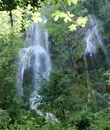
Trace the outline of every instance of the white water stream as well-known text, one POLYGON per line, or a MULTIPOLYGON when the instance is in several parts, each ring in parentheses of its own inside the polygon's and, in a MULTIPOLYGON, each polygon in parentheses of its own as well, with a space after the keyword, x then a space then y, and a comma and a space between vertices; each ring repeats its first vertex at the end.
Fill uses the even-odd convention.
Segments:
MULTIPOLYGON (((107 53, 106 48, 102 41, 101 37, 98 30, 98 24, 95 16, 93 15, 88 15, 87 31, 85 34, 86 34, 85 38, 86 44, 85 54, 89 54, 89 56, 95 56, 97 52, 97 46, 101 46, 105 55, 106 59, 107 57, 107 63, 109 59, 107 56, 107 53)), ((93 91, 95 94, 96 95, 106 103, 109 105, 110 105, 110 101, 103 97, 105 96, 102 95, 98 92, 94 90, 93 91)), ((92 95, 88 94, 88 102, 90 102, 90 96, 92 95)))
POLYGON ((105 51, 105 47, 99 34, 98 28, 98 24, 96 20, 96 17, 93 15, 88 15, 88 19, 87 30, 85 39, 86 43, 86 48, 85 53, 91 55, 89 56, 94 56, 96 54, 96 50, 97 46, 98 45, 102 46, 104 53, 107 53, 105 51))

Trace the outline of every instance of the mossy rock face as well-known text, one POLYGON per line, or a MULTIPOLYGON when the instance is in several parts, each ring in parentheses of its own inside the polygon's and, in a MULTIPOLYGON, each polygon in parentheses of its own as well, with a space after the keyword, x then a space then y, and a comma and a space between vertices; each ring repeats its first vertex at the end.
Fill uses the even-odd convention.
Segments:
POLYGON ((23 86, 28 86, 26 85, 32 84, 32 68, 28 69, 27 68, 24 72, 24 74, 23 79, 24 77, 23 82, 23 86))
POLYGON ((32 74, 33 76, 32 68, 28 68, 30 69, 26 69, 24 72, 23 79, 23 83, 22 87, 23 85, 24 98, 25 100, 29 100, 29 98, 31 94, 32 93, 34 88, 32 84, 32 74))

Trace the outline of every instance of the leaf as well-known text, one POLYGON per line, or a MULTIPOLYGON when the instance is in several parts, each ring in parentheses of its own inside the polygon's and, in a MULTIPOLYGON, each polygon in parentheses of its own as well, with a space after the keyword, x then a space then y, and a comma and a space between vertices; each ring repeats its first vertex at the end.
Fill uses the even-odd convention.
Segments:
POLYGON ((59 17, 60 16, 57 16, 53 19, 56 21, 58 21, 59 17))
POLYGON ((67 2, 69 6, 73 3, 75 6, 78 2, 78 0, 67 0, 67 2))
POLYGON ((58 21, 58 20, 61 16, 59 15, 63 14, 58 10, 56 12, 52 14, 52 17, 56 17, 53 19, 56 21, 58 21))
POLYGON ((85 27, 86 23, 88 19, 87 17, 78 17, 77 20, 77 24, 83 27, 85 27))
POLYGON ((71 14, 70 14, 69 10, 66 14, 65 12, 64 19, 64 20, 67 24, 67 22, 71 22, 73 20, 71 18, 75 15, 71 14))
POLYGON ((72 3, 76 5, 78 2, 78 0, 72 0, 72 3))
POLYGON ((36 15, 36 17, 40 17, 41 15, 41 13, 37 12, 36 15))
POLYGON ((72 1, 70 0, 67 1, 67 2, 70 7, 72 1))
POLYGON ((65 23, 70 22, 73 20, 70 18, 74 17, 74 14, 72 14, 68 11, 67 13, 63 12, 60 12, 59 10, 52 14, 52 17, 56 17, 53 19, 56 21, 58 21, 59 18, 64 18, 64 22, 67 22, 65 23))
POLYGON ((33 14, 32 20, 38 23, 41 23, 43 20, 41 15, 38 11, 37 13, 33 14))
POLYGON ((58 10, 56 11, 54 12, 56 13, 52 13, 52 17, 54 17, 60 14, 60 11, 58 10))
POLYGON ((32 6, 29 4, 27 7, 28 10, 31 10, 32 6))
POLYGON ((73 24, 68 27, 70 30, 71 31, 75 31, 77 28, 76 29, 77 25, 73 24))
POLYGON ((66 17, 66 13, 64 12, 60 12, 60 17, 66 17))
POLYGON ((67 13, 68 16, 72 18, 73 16, 74 18, 74 14, 70 14, 69 10, 67 13))
POLYGON ((67 16, 67 17, 64 18, 64 22, 67 22, 65 23, 70 22, 73 20, 71 18, 67 16))

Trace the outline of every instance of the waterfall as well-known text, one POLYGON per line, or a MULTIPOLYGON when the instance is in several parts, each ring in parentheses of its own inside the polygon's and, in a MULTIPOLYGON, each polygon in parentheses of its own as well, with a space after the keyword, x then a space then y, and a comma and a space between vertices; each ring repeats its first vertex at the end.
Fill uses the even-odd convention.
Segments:
POLYGON ((100 47, 101 45, 105 54, 106 53, 105 48, 105 47, 99 34, 98 28, 98 24, 94 15, 88 15, 88 19, 87 30, 85 39, 86 43, 86 48, 85 53, 90 55, 91 56, 95 55, 96 53, 96 48, 99 43, 100 47))
POLYGON ((49 76, 51 71, 51 63, 49 51, 48 46, 48 32, 45 30, 41 29, 37 26, 40 26, 35 24, 37 23, 32 22, 32 23, 26 36, 26 43, 24 48, 19 51, 18 59, 18 65, 17 84, 18 91, 20 95, 24 95, 23 88, 23 83, 25 70, 30 72, 31 69, 32 85, 34 88, 33 92, 30 99, 32 103, 31 102, 31 106, 34 110, 35 109, 34 100, 36 100, 36 96, 38 97, 40 96, 36 95, 36 91, 39 90, 40 86, 39 83, 38 83, 41 77, 41 76, 46 79, 48 79, 49 76))
MULTIPOLYGON (((86 44, 85 53, 87 62, 87 66, 88 72, 92 71, 90 70, 94 71, 94 73, 98 78, 99 81, 100 77, 100 74, 98 77, 97 69, 97 64, 100 64, 100 62, 98 62, 98 60, 100 61, 101 56, 100 58, 99 55, 95 55, 99 53, 101 53, 97 51, 98 47, 100 46, 102 48, 105 59, 102 60, 104 60, 108 63, 106 64, 109 64, 109 58, 107 53, 109 53, 106 50, 106 48, 102 41, 100 34, 98 30, 98 24, 95 16, 93 15, 88 15, 88 19, 85 35, 85 39, 84 37, 86 44), (91 69, 91 64, 94 67, 91 69)), ((97 97, 99 98, 104 102, 109 105, 110 105, 110 101, 107 99, 100 93, 95 90, 92 89, 92 90, 96 96, 97 97)), ((88 104, 90 101, 90 97, 91 97, 90 93, 88 93, 88 104)), ((98 66, 98 69, 100 69, 100 66, 102 65, 98 66)), ((90 76, 89 77, 90 79, 90 76)))
POLYGON ((104 44, 101 36, 98 29, 98 23, 96 19, 95 15, 88 15, 88 20, 85 33, 84 39, 86 44, 85 47, 85 52, 84 52, 86 56, 88 64, 89 71, 90 69, 94 70, 94 71, 97 76, 97 69, 103 65, 105 66, 105 68, 109 67, 110 63, 110 60, 106 46, 104 44))
MULTIPOLYGON (((39 82, 41 79, 41 77, 48 79, 51 71, 52 66, 51 63, 49 50, 48 45, 48 31, 46 30, 40 29, 42 28, 38 27, 42 25, 41 24, 37 25, 33 21, 26 36, 26 43, 24 48, 19 51, 18 59, 18 65, 17 84, 18 93, 22 96, 24 95, 23 86, 24 77, 25 71, 27 71, 29 72, 27 76, 31 75, 32 84, 33 88, 33 92, 31 93, 29 101, 30 101, 31 105, 30 104, 31 109, 32 109, 36 110, 37 113, 41 116, 45 117, 47 121, 48 120, 52 120, 54 122, 58 122, 58 121, 54 116, 53 114, 49 113, 49 112, 44 115, 40 110, 38 110, 37 111, 37 107, 40 103, 40 95, 37 94, 37 92, 40 88, 39 82), (31 74, 30 73, 31 71, 31 74)), ((45 24, 45 21, 44 22, 45 24)))

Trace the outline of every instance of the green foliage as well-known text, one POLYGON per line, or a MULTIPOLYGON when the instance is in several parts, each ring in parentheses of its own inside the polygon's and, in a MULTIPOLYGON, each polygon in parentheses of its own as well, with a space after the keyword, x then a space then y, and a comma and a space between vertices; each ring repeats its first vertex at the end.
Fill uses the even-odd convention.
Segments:
POLYGON ((72 19, 74 16, 74 14, 72 14, 68 11, 67 13, 63 12, 60 12, 59 10, 52 14, 52 17, 56 17, 53 19, 56 21, 58 21, 59 18, 64 18, 64 22, 69 23, 67 22, 71 22, 74 24, 72 24, 68 27, 70 30, 71 31, 75 31, 76 30, 78 26, 85 27, 85 25, 88 19, 87 18, 87 17, 82 18, 84 17, 78 17, 76 21, 72 21, 74 20, 72 19))
POLYGON ((21 15, 22 13, 21 26, 23 27, 25 22, 26 22, 25 18, 27 13, 28 8, 29 10, 29 12, 33 12, 37 10, 37 8, 41 7, 41 2, 44 2, 44 0, 41 0, 39 3, 39 0, 34 1, 36 0, 24 0, 26 1, 22 0, 16 0, 18 1, 14 0, 0 0, 0 11, 6 11, 9 13, 6 15, 9 15, 10 19, 11 26, 13 27, 14 23, 14 18, 13 20, 14 15, 13 14, 13 10, 17 10, 16 11, 20 10, 21 15))
MULTIPOLYGON (((80 9, 83 8, 84 4, 85 3, 79 2, 77 5, 73 6, 64 5, 67 7, 65 9, 62 4, 58 6, 57 7, 53 5, 53 6, 49 8, 45 7, 41 10, 40 10, 42 14, 46 16, 48 18, 48 22, 46 23, 46 27, 44 28, 48 29, 49 34, 50 38, 50 50, 51 50, 53 66, 55 67, 57 67, 53 65, 57 65, 58 67, 62 66, 64 68, 72 69, 73 72, 74 64, 78 64, 74 62, 76 62, 81 58, 84 53, 85 44, 83 40, 82 39, 82 35, 81 37, 80 32, 82 32, 82 29, 79 27, 75 33, 69 31, 68 28, 69 27, 71 23, 67 22, 66 24, 63 20, 64 19, 68 21, 69 18, 66 18, 66 16, 71 15, 69 16, 74 18, 79 22, 81 21, 78 19, 82 18, 78 16, 82 16, 80 15, 81 13, 83 17, 84 15, 85 16, 87 9, 85 12, 85 9, 83 10, 80 9), (59 20, 55 22, 51 16, 51 14, 57 17, 57 14, 53 12, 55 12, 55 10, 58 14, 58 18, 63 17, 63 19, 59 19, 59 20), (66 15, 66 11, 68 12, 66 15), (73 15, 74 13, 74 17, 73 15)), ((78 69, 78 66, 77 67, 78 69)))
POLYGON ((96 113, 92 113, 89 111, 83 110, 85 109, 78 111, 74 112, 74 114, 72 115, 65 121, 57 123, 54 122, 54 123, 50 121, 46 121, 43 117, 38 116, 35 111, 31 111, 22 109, 18 111, 19 115, 13 122, 13 119, 9 117, 8 111, 5 111, 0 109, 0 129, 3 130, 16 130, 14 129, 23 130, 109 130, 110 126, 110 119, 109 121, 110 113, 110 109, 108 108, 103 110, 102 110, 96 113))
MULTIPOLYGON (((50 4, 54 2, 53 0, 50 1, 46 0, 40 0, 42 1, 36 0, 38 1, 32 0, 27 0, 25 1, 21 0, 15 1, 17 0, 10 0, 12 1, 8 0, 4 1, 5 0, 1 0, 0 3, 1 4, 0 11, 9 11, 10 21, 12 27, 13 25, 13 15, 12 10, 16 9, 16 10, 20 8, 20 9, 22 16, 21 24, 23 25, 24 23, 25 16, 27 13, 27 9, 29 14, 30 12, 33 13, 33 12, 38 10, 36 9, 40 7, 42 2, 47 3, 47 5, 50 4)), ((87 17, 83 18, 84 17, 78 17, 78 19, 77 20, 73 20, 72 18, 74 15, 75 14, 71 14, 69 10, 66 7, 67 12, 66 10, 66 14, 65 12, 56 11, 57 12, 52 15, 55 16, 55 20, 56 22, 59 18, 60 17, 64 18, 64 20, 67 24, 67 22, 72 22, 72 24, 70 27, 69 25, 70 31, 76 30, 76 27, 79 26, 84 27, 86 23, 87 19, 87 17)), ((57 0, 55 4, 58 5, 61 3, 65 8, 66 6, 64 5, 68 4, 68 6, 72 5, 73 3, 74 7, 76 4, 77 6, 78 0, 67 0, 63 2, 62 2, 58 0, 57 0)), ((38 17, 37 20, 41 22, 42 21, 41 17, 38 17)), ((36 19, 35 17, 34 19, 36 19)), ((82 0, 81 1, 82 3, 82 0)))
POLYGON ((74 74, 70 74, 67 70, 67 72, 62 70, 63 69, 58 69, 60 70, 54 70, 51 74, 49 81, 47 81, 42 84, 42 88, 39 91, 40 96, 41 94, 41 108, 43 105, 45 109, 46 108, 47 111, 51 111, 55 113, 59 118, 64 119, 70 115, 68 114, 71 114, 73 110, 78 109, 82 106, 80 105, 85 102, 85 95, 84 88, 77 83, 77 79, 74 74), (81 89, 82 87, 82 91, 81 89))
MULTIPOLYGON (((65 0, 61 2, 61 0, 45 0, 44 4, 48 5, 43 9, 38 12, 37 7, 38 7, 42 4, 37 1, 31 0, 17 0, 19 1, 11 0, 0 0, 0 10, 2 10, 0 13, 0 78, 0 108, 5 109, 0 111, 0 129, 3 130, 68 130, 109 130, 110 126, 110 110, 108 109, 97 112, 92 113, 96 102, 92 96, 91 97, 94 103, 89 104, 87 100, 88 93, 88 81, 86 73, 91 74, 90 79, 92 84, 89 88, 94 86, 101 86, 105 80, 105 78, 102 78, 99 83, 97 82, 101 76, 105 72, 104 68, 104 64, 98 68, 100 75, 96 76, 93 72, 94 68, 90 61, 87 62, 90 66, 89 70, 86 70, 87 64, 85 68, 84 57, 83 57, 85 50, 85 44, 83 40, 82 29, 85 25, 87 21, 85 5, 84 0, 65 0), (22 29, 27 30, 27 27, 31 19, 37 22, 42 22, 43 17, 42 14, 47 17, 48 21, 45 27, 48 29, 50 36, 50 44, 52 59, 56 68, 52 72, 48 81, 42 80, 42 88, 38 91, 41 96, 41 103, 39 107, 44 113, 48 112, 52 112, 58 119, 60 123, 56 123, 51 121, 46 121, 44 117, 37 115, 35 111, 27 110, 25 109, 29 109, 29 104, 26 104, 23 100, 17 93, 15 86, 16 86, 16 71, 17 69, 15 63, 16 57, 19 50, 23 45, 24 41, 23 38, 22 29), (11 22, 14 22, 13 28, 9 27, 10 19, 11 17, 11 22), (10 12, 1 12, 4 10, 10 12), (74 32, 69 32, 74 30, 77 30, 74 32), (37 11, 37 12, 33 13, 33 11, 37 11), (53 17, 49 17, 52 15, 53 13, 53 17), (70 30, 68 30, 68 26, 70 30)), ((107 0, 101 1, 94 0, 92 8, 93 8, 95 13, 99 12, 98 16, 105 20, 104 24, 109 22, 109 3, 107 0)), ((25 100, 29 99, 32 87, 28 83, 26 79, 24 90, 25 100)), ((110 73, 108 70, 105 74, 108 78, 110 77, 110 73)), ((109 92, 104 96, 109 98, 109 92)), ((106 83, 110 84, 110 80, 109 78, 106 83)), ((87 7, 87 2, 91 3, 91 0, 85 2, 87 7)), ((44 0, 40 1, 44 3, 44 0)), ((99 106, 100 110, 101 108, 100 104, 99 106)), ((99 88, 96 89, 99 90, 99 88)))
MULTIPOLYGON (((8 11, 18 8, 16 7, 19 6, 20 6, 24 8, 28 6, 30 4, 33 8, 37 7, 41 7, 40 6, 39 0, 34 1, 36 0, 24 0, 26 1, 22 0, 16 0, 18 1, 14 0, 7 0, 3 1, 5 0, 0 0, 0 6, 1 4, 0 9, 0 10, 5 11, 3 10, 8 11)), ((42 3, 44 0, 41 0, 42 3)))
POLYGON ((109 130, 110 128, 110 108, 106 109, 105 109, 95 114, 95 116, 92 123, 93 123, 93 125, 91 129, 92 130, 109 130))
POLYGON ((71 122, 70 123, 74 122, 75 125, 78 130, 85 129, 83 130, 87 130, 90 129, 91 125, 91 119, 92 121, 91 115, 93 115, 89 112, 91 111, 87 111, 86 109, 84 110, 83 110, 77 113, 76 112, 72 118, 71 116, 72 120, 70 120, 71 122))
POLYGON ((17 53, 22 46, 23 44, 23 40, 21 40, 19 35, 17 34, 19 33, 14 33, 14 31, 9 31, 7 33, 5 29, 5 32, 0 34, 0 60, 1 58, 0 63, 0 107, 5 108, 3 109, 7 109, 10 105, 8 104, 11 104, 16 92, 15 86, 16 76, 16 65, 13 63, 15 63, 15 59, 17 55, 17 53))
POLYGON ((109 84, 107 85, 110 85, 110 70, 107 70, 105 74, 104 72, 104 77, 105 75, 108 79, 105 81, 109 84))
POLYGON ((32 111, 28 111, 21 109, 19 112, 19 113, 18 117, 13 121, 15 121, 14 124, 10 125, 13 129, 21 129, 25 130, 30 129, 35 130, 40 128, 41 126, 42 128, 42 124, 43 126, 45 121, 44 117, 40 117, 35 113, 37 112, 32 111))
POLYGON ((7 111, 0 109, 0 129, 3 130, 7 130, 10 122, 11 120, 11 119, 8 114, 7 111))
POLYGON ((22 109, 18 111, 18 115, 19 114, 15 119, 11 118, 10 117, 8 113, 8 111, 6 111, 0 110, 0 129, 5 130, 13 130, 17 129, 28 130, 26 129, 32 130, 30 129, 34 130, 38 129, 41 130, 39 129, 43 126, 42 125, 46 124, 44 123, 45 121, 46 120, 42 117, 40 117, 37 115, 36 114, 34 111, 27 111, 22 109))
MULTIPOLYGON (((55 23, 53 19, 51 18, 49 18, 47 24, 46 23, 46 28, 48 29, 50 36, 50 48, 52 56, 52 61, 54 66, 55 64, 59 67, 62 66, 62 67, 70 69, 72 68, 72 71, 75 63, 76 62, 81 58, 84 53, 84 48, 85 44, 83 40, 81 40, 81 36, 79 32, 81 31, 80 29, 75 32, 77 33, 73 33, 68 30, 68 27, 69 23, 64 23, 62 19, 60 19, 55 23)), ((52 8, 51 13, 53 13, 55 9, 52 8)), ((48 14, 49 14, 48 9, 46 9, 48 14)), ((44 15, 46 13, 45 11, 44 15)))
MULTIPOLYGON (((59 6, 61 3, 61 9, 62 7, 63 11, 57 10, 54 14, 53 12, 52 17, 54 17, 54 20, 57 21, 60 19, 58 18, 63 18, 64 20, 64 22, 69 23, 68 29, 69 27, 70 31, 75 31, 79 26, 83 28, 83 26, 84 28, 88 19, 86 18, 88 17, 81 17, 83 16, 77 17, 78 16, 74 14, 75 12, 75 10, 73 14, 72 9, 70 10, 71 7, 67 7, 70 6, 72 6, 73 7, 74 5, 74 9, 77 9, 77 6, 76 5, 78 4, 78 0, 67 0, 63 2, 61 1, 59 1, 59 6), (67 6, 66 5, 67 2, 67 6)), ((80 13, 82 13, 81 10, 80 13)), ((80 6, 80 3, 79 4, 80 6)))

